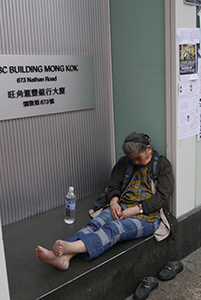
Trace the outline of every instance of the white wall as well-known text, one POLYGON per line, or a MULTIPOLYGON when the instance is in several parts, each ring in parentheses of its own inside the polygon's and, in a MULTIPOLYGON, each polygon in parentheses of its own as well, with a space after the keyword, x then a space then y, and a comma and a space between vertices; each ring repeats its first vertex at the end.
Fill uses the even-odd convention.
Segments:
MULTIPOLYGON (((6 300, 10 299, 9 294, 8 284, 7 275, 5 260, 4 250, 2 234, 2 228, 0 231, 0 299, 5 300, 6 300)), ((0 228, 1 226, 1 218, 0 220, 0 228)))
MULTIPOLYGON (((195 199, 196 163, 196 136, 195 136, 181 140, 177 140, 177 198, 177 215, 179 216, 189 211, 195 207, 195 199)), ((175 0, 176 4, 176 28, 189 27, 196 28, 196 6, 188 5, 184 4, 184 0, 175 0)), ((177 64, 178 80, 179 78, 179 62, 178 45, 177 45, 175 54, 177 57, 177 64)), ((177 97, 177 104, 178 102, 178 95, 177 97)), ((178 81, 177 84, 178 87, 178 81)))
POLYGON ((184 4, 184 0, 175 0, 173 1, 165 0, 166 8, 166 32, 167 80, 167 106, 168 110, 167 117, 167 135, 168 139, 167 144, 169 148, 168 152, 172 162, 175 176, 175 187, 173 211, 177 217, 187 213, 195 207, 195 197, 196 191, 195 187, 196 177, 196 136, 180 140, 178 140, 178 95, 179 73, 179 51, 176 34, 177 28, 196 28, 196 6, 184 4))

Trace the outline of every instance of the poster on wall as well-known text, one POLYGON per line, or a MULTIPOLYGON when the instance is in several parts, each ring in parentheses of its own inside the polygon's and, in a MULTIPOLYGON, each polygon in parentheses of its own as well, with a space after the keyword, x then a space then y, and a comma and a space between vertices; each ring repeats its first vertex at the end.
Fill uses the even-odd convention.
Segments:
POLYGON ((51 56, 13 55, 0 55, 0 80, 1 84, 0 97, 1 108, 0 113, 0 120, 59 113, 71 111, 95 108, 95 94, 94 71, 93 56, 51 56))
POLYGON ((194 74, 197 73, 196 62, 196 45, 180 44, 179 47, 179 59, 180 75, 190 74, 194 74))
POLYGON ((179 85, 178 108, 178 130, 179 140, 193 136, 198 134, 199 130, 199 86, 197 64, 197 59, 196 55, 197 51, 196 45, 200 42, 200 28, 177 28, 177 42, 179 46, 179 57, 180 79, 179 85))
POLYGON ((197 61, 196 63, 197 55, 197 50, 196 43, 197 45, 200 41, 200 29, 198 28, 177 28, 177 42, 179 46, 179 61, 180 75, 185 75, 196 74, 197 72, 197 61))

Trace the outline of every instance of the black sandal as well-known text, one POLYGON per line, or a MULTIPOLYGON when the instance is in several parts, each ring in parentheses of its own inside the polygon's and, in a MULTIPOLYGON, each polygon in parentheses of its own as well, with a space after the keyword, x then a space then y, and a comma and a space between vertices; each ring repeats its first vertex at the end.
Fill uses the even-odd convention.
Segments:
POLYGON ((133 296, 134 299, 137 300, 144 300, 148 298, 150 291, 151 291, 158 287, 158 280, 154 277, 145 277, 140 284, 136 290, 133 296))
POLYGON ((171 280, 171 279, 175 278, 176 274, 177 274, 183 270, 183 266, 182 262, 178 261, 174 261, 172 262, 167 262, 167 263, 163 269, 160 272, 158 276, 159 279, 163 281, 171 280))

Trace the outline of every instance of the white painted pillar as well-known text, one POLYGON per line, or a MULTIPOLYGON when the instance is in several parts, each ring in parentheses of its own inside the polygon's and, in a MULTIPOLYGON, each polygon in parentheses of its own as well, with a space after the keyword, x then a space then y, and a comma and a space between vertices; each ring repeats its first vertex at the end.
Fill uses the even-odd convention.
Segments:
POLYGON ((165 0, 166 48, 166 91, 167 113, 167 157, 171 160, 175 177, 175 188, 173 204, 173 213, 178 217, 190 211, 195 207, 195 196, 196 166, 196 135, 182 140, 178 140, 178 100, 179 68, 179 48, 177 42, 177 28, 196 28, 196 6, 184 4, 184 0, 165 0))
MULTIPOLYGON (((2 228, 1 226, 0 235, 0 299, 4 300, 8 300, 10 299, 9 292, 7 276, 7 273, 5 259, 4 249, 3 240, 2 232, 2 228)), ((0 220, 0 227, 1 225, 1 218, 0 220)))

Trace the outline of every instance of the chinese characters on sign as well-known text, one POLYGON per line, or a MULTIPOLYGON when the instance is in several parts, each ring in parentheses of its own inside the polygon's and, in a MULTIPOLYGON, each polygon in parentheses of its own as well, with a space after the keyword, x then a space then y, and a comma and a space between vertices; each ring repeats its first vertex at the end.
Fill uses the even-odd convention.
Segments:
POLYGON ((47 88, 31 89, 19 90, 15 91, 15 90, 8 91, 8 98, 12 99, 19 98, 23 98, 27 99, 23 101, 23 106, 25 107, 37 105, 52 104, 54 104, 54 98, 48 99, 43 99, 39 100, 39 99, 32 100, 28 100, 28 98, 38 97, 45 96, 43 97, 54 96, 55 94, 60 95, 65 95, 65 87, 61 87, 57 88, 56 87, 54 88, 47 88))
POLYGON ((95 108, 95 98, 94 75, 93 56, 23 56, 12 56, 2 55, 0 58, 0 77, 2 89, 0 90, 1 102, 0 120, 24 117, 77 110, 88 109, 95 108))

